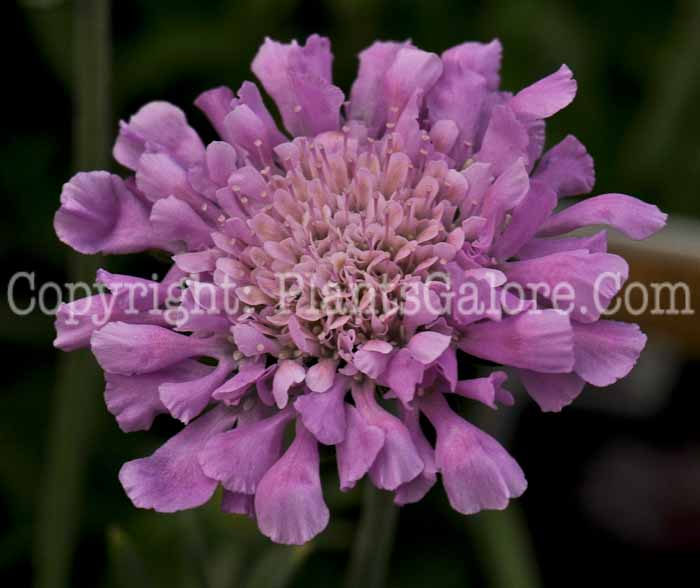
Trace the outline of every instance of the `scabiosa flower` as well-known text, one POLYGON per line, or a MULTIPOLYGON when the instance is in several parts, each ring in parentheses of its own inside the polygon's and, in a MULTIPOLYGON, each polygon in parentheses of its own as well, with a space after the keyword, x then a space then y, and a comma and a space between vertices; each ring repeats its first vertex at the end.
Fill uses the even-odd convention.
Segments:
POLYGON ((503 508, 527 488, 524 473, 500 443, 458 415, 449 397, 457 395, 493 407, 514 402, 500 369, 478 379, 458 381, 458 353, 510 367, 543 411, 558 411, 573 401, 585 385, 606 386, 629 373, 646 341, 637 326, 600 318, 628 275, 625 260, 606 251, 606 231, 579 236, 563 236, 588 225, 609 225, 633 239, 644 239, 662 227, 666 217, 656 207, 622 194, 605 194, 560 207, 566 198, 590 192, 594 182, 593 162, 582 144, 571 135, 544 153, 545 120, 572 102, 577 87, 567 66, 515 94, 499 90, 500 43, 465 43, 436 56, 405 42, 377 42, 360 54, 359 74, 348 99, 332 81, 329 41, 313 34, 303 46, 265 40, 251 67, 279 110, 286 133, 277 126, 256 85, 245 81, 236 94, 224 86, 205 92, 195 100, 221 138, 205 146, 180 109, 163 101, 150 103, 121 125, 113 156, 134 174, 126 179, 101 171, 77 174, 64 187, 54 225, 60 239, 81 253, 130 253, 156 248, 171 253, 173 266, 161 282, 100 272, 98 279, 109 291, 63 306, 58 314, 56 347, 68 350, 89 346, 106 374, 106 404, 124 431, 148 430, 155 416, 165 412, 186 425, 151 456, 125 463, 119 477, 135 506, 170 512, 202 505, 223 485, 222 510, 255 517, 261 531, 276 542, 299 544, 324 530, 329 518, 319 475, 319 445, 334 446, 340 487, 347 491, 365 476, 402 505, 420 500, 441 476, 450 504, 461 514, 503 508), (433 424, 435 443, 423 433, 424 418, 433 424), (566 308, 556 294, 562 283, 569 289, 566 308))

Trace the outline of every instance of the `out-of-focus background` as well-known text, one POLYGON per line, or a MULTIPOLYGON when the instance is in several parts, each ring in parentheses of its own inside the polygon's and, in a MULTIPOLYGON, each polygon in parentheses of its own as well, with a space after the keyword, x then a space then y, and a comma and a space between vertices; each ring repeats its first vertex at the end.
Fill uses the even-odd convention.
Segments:
MULTIPOLYGON (((420 47, 438 52, 463 41, 500 38, 504 46, 503 87, 516 90, 568 63, 579 81, 578 99, 547 126, 550 145, 571 131, 586 144, 598 163, 596 193, 623 191, 657 204, 671 214, 670 228, 646 246, 613 245, 631 259, 633 279, 687 281, 697 297, 700 251, 700 7, 699 1, 533 0, 529 1, 225 0, 115 1, 104 30, 111 30, 110 55, 105 54, 106 36, 77 14, 74 2, 59 0, 3 1, 3 79, 0 160, 0 261, 5 288, 16 271, 35 272, 37 290, 43 282, 90 278, 98 264, 115 271, 163 271, 152 259, 80 260, 55 238, 51 225, 62 183, 80 168, 102 160, 118 124, 148 100, 165 99, 180 105, 207 140, 213 136, 191 101, 204 89, 223 84, 235 87, 250 77, 249 64, 265 35, 282 40, 320 32, 333 40, 335 81, 347 91, 356 71, 356 54, 376 39, 411 39, 420 47), (95 86, 111 102, 109 112, 92 113, 109 124, 91 129, 75 119, 73 104, 93 105, 95 86)), ((630 378, 613 388, 589 390, 560 414, 543 414, 521 394, 517 407, 474 417, 510 449, 529 477, 529 491, 506 511, 464 518, 450 510, 439 484, 422 503, 402 509, 388 577, 388 586, 550 587, 678 585, 671 576, 694 578, 700 551, 700 324, 695 316, 658 317, 647 313, 636 318, 650 335, 648 347, 630 378)), ((217 513, 217 502, 196 511, 169 516, 133 509, 116 480, 121 463, 149 453, 175 429, 159 420, 151 432, 122 434, 103 405, 101 380, 89 355, 64 356, 52 348, 52 320, 36 312, 20 317, 11 314, 4 296, 0 306, 0 353, 5 367, 0 394, 0 580, 3 587, 144 587, 323 586, 340 584, 358 518, 361 491, 340 494, 331 463, 324 465, 326 495, 333 514, 330 528, 312 544, 295 549, 270 546, 249 521, 217 513)), ((31 293, 26 282, 16 283, 17 304, 29 304, 31 293)))

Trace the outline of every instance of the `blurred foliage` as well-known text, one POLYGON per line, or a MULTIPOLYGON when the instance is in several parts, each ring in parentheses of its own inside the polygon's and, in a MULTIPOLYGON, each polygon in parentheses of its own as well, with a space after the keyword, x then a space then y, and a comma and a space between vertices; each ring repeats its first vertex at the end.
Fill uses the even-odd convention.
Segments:
MULTIPOLYGON (((249 64, 265 34, 283 40, 319 31, 333 39, 336 81, 348 90, 356 69, 356 54, 375 39, 412 38, 417 45, 437 52, 468 39, 485 41, 498 36, 504 44, 503 87, 516 89, 551 72, 563 61, 572 67, 580 84, 577 101, 549 124, 550 144, 572 131, 587 145, 598 163, 598 193, 624 189, 679 214, 700 215, 700 201, 695 195, 700 179, 700 118, 694 114, 700 95, 700 3, 690 0, 628 2, 620 0, 443 1, 373 0, 169 0, 117 0, 113 10, 113 125, 151 99, 168 99, 182 106, 204 137, 213 137, 203 118, 190 104, 201 90, 224 83, 235 88, 250 75, 249 64)), ((102 406, 98 415, 79 411, 73 418, 90 420, 90 437, 80 454, 86 468, 84 480, 56 480, 79 493, 79 503, 64 515, 78 527, 78 545, 70 566, 70 586, 154 586, 191 587, 335 585, 347 562, 350 541, 358 518, 359 492, 340 494, 332 467, 324 466, 325 492, 334 517, 328 531, 310 545, 299 549, 276 548, 258 534, 252 522, 218 513, 217 501, 197 511, 168 516, 133 509, 119 487, 117 473, 121 462, 149 453, 173 431, 173 424, 158 420, 152 431, 123 436, 102 406)), ((20 270, 37 271, 37 283, 68 280, 67 249, 57 243, 51 224, 62 182, 71 175, 72 113, 72 2, 57 0, 3 2, 4 24, 16 35, 5 54, 13 89, 3 93, 3 141, 0 147, 0 184, 6 209, 0 220, 0 254, 5 278, 20 270)), ((0 526, 0 569, 7 579, 3 586, 26 586, 32 575, 37 507, 44 495, 57 490, 37 483, 55 463, 57 436, 49 434, 52 417, 64 409, 56 390, 58 356, 51 347, 52 331, 49 318, 33 315, 20 319, 1 306, 0 311, 2 355, 12 368, 4 383, 0 416, 0 526)), ((390 586, 537 586, 537 566, 529 559, 530 547, 521 512, 490 513, 466 519, 450 511, 441 490, 434 490, 423 503, 402 510, 389 580, 390 586), (526 570, 515 579, 508 570, 526 570)), ((113 271, 162 272, 162 265, 147 259, 108 259, 105 266, 113 271)), ((89 380, 73 369, 67 391, 90 392, 89 380)), ((561 577, 552 572, 544 577, 561 586, 561 577)), ((522 503, 538 500, 535 486, 522 503)))

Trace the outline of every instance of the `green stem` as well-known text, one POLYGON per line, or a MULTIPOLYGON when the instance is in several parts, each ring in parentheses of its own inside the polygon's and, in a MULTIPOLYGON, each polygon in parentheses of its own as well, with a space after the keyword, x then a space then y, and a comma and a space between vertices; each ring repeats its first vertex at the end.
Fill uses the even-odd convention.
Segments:
POLYGON ((393 494, 376 489, 369 480, 365 480, 362 515, 352 551, 350 564, 346 579, 346 588, 381 588, 385 585, 398 519, 398 509, 393 502, 393 494))
POLYGON ((511 502, 504 511, 485 511, 466 518, 467 529, 470 533, 489 584, 493 588, 510 588, 514 586, 521 588, 538 588, 542 585, 539 572, 533 551, 532 542, 524 516, 515 502, 511 502))
MULTIPOLYGON (((59 360, 53 410, 48 437, 43 489, 37 521, 35 586, 39 588, 63 588, 69 585, 71 566, 78 534, 86 464, 101 412, 100 375, 88 351, 63 355, 59 360)), ((74 128, 74 165, 76 169, 103 169, 108 167, 111 133, 110 99, 110 0, 73 0, 74 128)), ((69 280, 93 282, 100 259, 69 254, 67 262, 69 280)))

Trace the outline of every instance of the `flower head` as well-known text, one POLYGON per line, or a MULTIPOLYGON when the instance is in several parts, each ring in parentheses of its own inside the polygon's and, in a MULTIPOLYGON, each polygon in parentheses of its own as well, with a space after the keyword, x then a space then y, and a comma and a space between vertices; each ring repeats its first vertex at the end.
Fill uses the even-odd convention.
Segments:
POLYGON ((377 42, 360 54, 360 69, 348 100, 332 80, 329 41, 313 34, 303 46, 265 40, 251 68, 277 106, 287 134, 279 129, 254 83, 245 82, 236 94, 224 86, 205 92, 195 100, 221 138, 205 146, 177 106, 158 101, 146 105, 120 127, 113 156, 134 174, 125 180, 105 172, 79 173, 65 185, 54 224, 60 239, 82 253, 130 253, 153 248, 168 251, 174 264, 161 283, 101 271, 98 279, 110 291, 64 306, 58 314, 56 346, 69 350, 89 345, 106 374, 106 404, 124 431, 147 429, 157 414, 168 413, 186 426, 151 456, 124 464, 119 477, 134 505, 166 512, 199 506, 223 485, 223 510, 255 517, 262 532, 279 543, 303 543, 324 529, 329 519, 319 477, 319 444, 335 447, 341 490, 352 488, 365 475, 378 487, 395 493, 398 505, 420 500, 441 475, 451 505, 462 514, 503 507, 526 488, 524 473, 498 442, 456 414, 449 397, 460 396, 494 407, 513 402, 501 370, 473 380, 458 380, 458 353, 511 367, 542 410, 559 410, 577 397, 586 382, 603 387, 629 373, 646 341, 637 326, 600 318, 628 275, 625 260, 607 252, 605 231, 588 236, 563 236, 583 226, 607 224, 634 239, 643 239, 664 226, 665 216, 655 207, 621 194, 605 194, 557 210, 561 199, 590 192, 594 182, 593 162, 581 143, 571 135, 544 153, 544 120, 570 104, 577 86, 567 66, 515 94, 499 90, 500 43, 465 43, 436 56, 409 43, 377 42), (423 433, 421 413, 437 432, 434 446, 423 433), (285 446, 285 432, 294 426, 294 440, 285 446), (557 289, 567 286, 566 306, 557 289))

